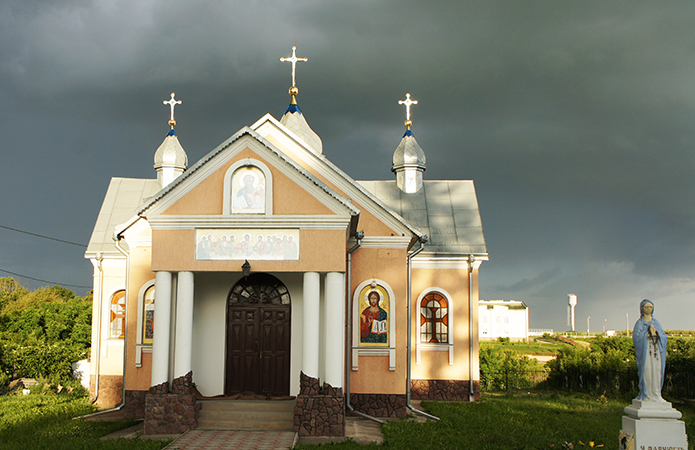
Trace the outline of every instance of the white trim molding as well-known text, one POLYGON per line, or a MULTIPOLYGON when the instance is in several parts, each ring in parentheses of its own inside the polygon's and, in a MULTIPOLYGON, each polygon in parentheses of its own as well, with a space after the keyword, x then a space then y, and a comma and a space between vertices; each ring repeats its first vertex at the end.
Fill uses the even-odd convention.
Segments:
POLYGON ((142 353, 152 353, 152 344, 143 344, 143 328, 144 318, 143 314, 144 304, 144 296, 147 290, 155 285, 155 280, 154 278, 143 284, 138 293, 137 314, 137 332, 136 345, 135 364, 138 369, 142 366, 142 353))
POLYGON ((366 236, 361 239, 361 248, 398 248, 407 249, 412 241, 412 237, 408 236, 366 236))
POLYGON ((420 326, 417 327, 416 340, 416 365, 420 365, 421 361, 421 351, 448 351, 449 355, 448 362, 449 366, 454 364, 454 359, 453 328, 454 322, 453 303, 451 295, 444 289, 437 287, 431 287, 422 291, 415 301, 414 309, 417 313, 417 319, 415 323, 419 324, 421 311, 420 302, 425 296, 433 292, 440 294, 446 298, 448 304, 447 309, 448 322, 447 327, 447 343, 427 343, 421 342, 421 337, 420 326))
POLYGON ((359 356, 388 356, 389 360, 389 371, 395 371, 396 367, 396 361, 395 354, 396 346, 395 307, 396 303, 394 293, 391 287, 385 281, 375 278, 368 279, 359 284, 353 293, 352 299, 353 307, 352 340, 352 365, 351 370, 358 371, 359 365, 359 356), (360 325, 359 294, 367 285, 380 286, 388 293, 389 300, 388 324, 389 328, 388 342, 387 346, 372 347, 366 346, 360 346, 360 325))
MULTIPOLYGON (((440 258, 434 257, 417 257, 412 259, 412 267, 415 269, 460 269, 467 270, 472 266, 469 257, 444 257, 440 258)), ((487 261, 489 257, 485 256, 485 257, 476 258, 472 264, 474 269, 478 269, 483 261, 487 261)))
POLYGON ((277 215, 273 216, 255 215, 164 215, 147 218, 153 230, 181 230, 205 228, 262 228, 267 229, 276 228, 280 229, 285 228, 313 229, 318 230, 344 230, 350 227, 352 215, 277 215))

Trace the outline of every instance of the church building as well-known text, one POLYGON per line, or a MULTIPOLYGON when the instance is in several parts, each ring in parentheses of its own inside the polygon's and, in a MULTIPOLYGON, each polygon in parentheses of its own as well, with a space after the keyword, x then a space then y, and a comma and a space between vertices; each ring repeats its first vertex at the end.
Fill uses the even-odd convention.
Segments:
POLYGON ((293 429, 305 435, 343 435, 346 414, 354 413, 379 417, 404 417, 412 408, 411 399, 472 400, 479 398, 478 337, 478 269, 488 257, 473 180, 425 180, 426 158, 411 129, 410 108, 418 102, 405 95, 406 119, 403 137, 395 136, 390 181, 357 181, 334 164, 298 104, 294 70, 299 60, 293 47, 292 57, 280 59, 292 63, 291 103, 279 120, 268 114, 237 131, 197 162, 191 165, 175 131, 174 107, 182 102, 170 96, 170 130, 154 154, 153 179, 112 178, 85 255, 95 267, 90 393, 100 407, 122 407, 130 417, 145 417, 145 433, 195 428, 208 398, 262 398, 294 401, 293 429), (163 418, 162 409, 170 408, 172 414, 163 418))

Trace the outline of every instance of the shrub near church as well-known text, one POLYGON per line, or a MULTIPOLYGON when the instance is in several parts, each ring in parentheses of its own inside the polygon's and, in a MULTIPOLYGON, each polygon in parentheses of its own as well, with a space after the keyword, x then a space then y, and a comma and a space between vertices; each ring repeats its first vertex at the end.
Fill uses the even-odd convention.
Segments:
POLYGON ((92 304, 91 293, 83 298, 76 296, 74 292, 59 286, 45 287, 31 292, 14 279, 8 277, 0 279, 0 385, 4 387, 11 379, 25 377, 40 378, 52 381, 64 381, 72 378, 72 370, 71 363, 86 357, 90 346, 91 336, 91 320, 92 304))

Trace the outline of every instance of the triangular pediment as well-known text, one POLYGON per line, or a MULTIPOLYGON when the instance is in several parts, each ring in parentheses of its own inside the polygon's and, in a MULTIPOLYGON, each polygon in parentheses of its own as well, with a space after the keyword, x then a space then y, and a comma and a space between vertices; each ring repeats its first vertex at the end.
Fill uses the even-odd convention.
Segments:
POLYGON ((199 161, 173 182, 150 199, 137 213, 153 223, 166 222, 170 224, 177 221, 192 226, 203 222, 209 224, 235 224, 265 223, 310 220, 328 221, 333 220, 350 221, 360 213, 350 202, 295 162, 291 158, 247 126, 238 132, 199 161), (242 199, 238 182, 237 171, 246 168, 258 170, 259 178, 265 181, 263 192, 267 200, 260 199, 263 208, 235 209, 235 202, 242 199))

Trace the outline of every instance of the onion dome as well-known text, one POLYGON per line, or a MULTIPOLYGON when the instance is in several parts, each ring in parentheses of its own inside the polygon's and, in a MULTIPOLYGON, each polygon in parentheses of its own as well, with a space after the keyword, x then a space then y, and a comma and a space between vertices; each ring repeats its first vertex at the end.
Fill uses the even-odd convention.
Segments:
POLYGON ((322 142, 320 138, 311 128, 308 124, 303 114, 296 101, 297 88, 294 87, 289 89, 292 98, 291 102, 281 119, 280 122, 290 130, 298 137, 312 150, 318 154, 322 154, 322 142))
POLYGON ((393 158, 392 172, 396 173, 397 181, 397 185, 404 193, 416 193, 423 187, 423 173, 426 169, 426 157, 424 152, 417 142, 414 135, 410 129, 412 122, 410 119, 410 105, 418 102, 410 99, 410 94, 406 94, 406 100, 398 103, 406 105, 407 117, 405 124, 407 129, 400 143, 394 153, 393 158))
POLYGON ((171 108, 171 118, 169 122, 171 129, 166 136, 164 140, 157 150, 154 157, 154 167, 157 173, 157 180, 163 189, 186 170, 188 162, 187 155, 180 143, 174 129, 176 122, 174 119, 174 108, 176 104, 181 104, 181 100, 174 100, 175 93, 171 93, 171 100, 162 102, 165 104, 169 104, 171 108))

